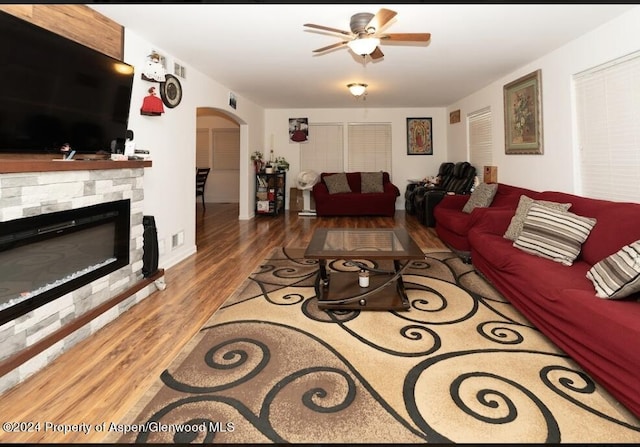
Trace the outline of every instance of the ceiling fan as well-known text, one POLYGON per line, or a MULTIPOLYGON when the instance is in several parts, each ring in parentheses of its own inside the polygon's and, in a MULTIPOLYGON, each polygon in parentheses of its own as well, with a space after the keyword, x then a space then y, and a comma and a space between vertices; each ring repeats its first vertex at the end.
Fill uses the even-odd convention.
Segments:
POLYGON ((384 56, 383 52, 379 49, 379 44, 384 41, 403 42, 426 42, 430 40, 430 33, 382 33, 380 32, 398 13, 388 9, 382 8, 375 15, 370 13, 358 13, 351 16, 350 25, 351 32, 330 27, 308 23, 303 25, 307 27, 340 34, 349 38, 343 41, 314 50, 314 54, 323 52, 346 45, 354 51, 355 53, 364 57, 368 55, 373 59, 378 59, 384 56))

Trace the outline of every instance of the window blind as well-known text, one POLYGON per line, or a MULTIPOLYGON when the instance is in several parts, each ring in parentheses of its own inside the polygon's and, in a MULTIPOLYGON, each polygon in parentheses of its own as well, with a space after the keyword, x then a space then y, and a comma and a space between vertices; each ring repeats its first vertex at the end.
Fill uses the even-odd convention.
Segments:
POLYGON ((640 197, 640 51, 633 54, 575 75, 573 80, 578 147, 578 189, 580 194, 587 197, 619 201, 638 202, 640 197))
POLYGON ((469 155, 469 161, 476 169, 478 173, 483 172, 484 166, 493 166, 492 151, 492 116, 490 108, 485 108, 478 111, 470 113, 467 117, 469 155))
POLYGON ((391 123, 385 123, 373 124, 369 123, 353 123, 348 125, 348 167, 349 171, 354 172, 358 171, 367 172, 384 171, 391 172, 391 123))
POLYGON ((309 138, 307 142, 300 144, 300 159, 301 171, 308 170, 312 170, 319 173, 324 172, 343 172, 343 124, 309 124, 309 138))
POLYGON ((196 167, 201 168, 205 168, 210 167, 210 138, 209 129, 205 128, 199 128, 196 132, 196 167))
POLYGON ((240 161, 239 158, 240 134, 238 129, 217 129, 212 131, 213 151, 213 168, 217 170, 239 170, 240 161))

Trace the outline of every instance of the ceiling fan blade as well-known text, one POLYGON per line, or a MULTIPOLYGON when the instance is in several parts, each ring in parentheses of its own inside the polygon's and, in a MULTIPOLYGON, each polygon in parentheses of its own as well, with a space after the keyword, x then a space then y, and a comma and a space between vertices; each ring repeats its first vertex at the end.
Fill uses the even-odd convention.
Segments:
POLYGON ((304 24, 303 26, 331 32, 342 34, 348 36, 353 36, 353 33, 346 31, 333 28, 320 25, 310 24, 304 24))
POLYGON ((397 12, 388 9, 382 8, 376 14, 369 22, 365 28, 366 31, 369 32, 369 28, 373 28, 375 32, 381 30, 387 23, 397 15, 397 12))
POLYGON ((375 60, 384 57, 384 53, 381 51, 379 47, 376 47, 374 51, 368 56, 370 56, 372 60, 375 60))
POLYGON ((345 41, 341 41, 343 42, 340 42, 330 45, 314 50, 313 51, 314 53, 327 51, 328 50, 339 47, 340 46, 345 45, 349 42, 345 41))
POLYGON ((403 41, 408 42, 410 41, 423 42, 429 41, 431 37, 431 33, 394 33, 390 34, 386 34, 378 36, 382 40, 394 41, 399 42, 403 41))

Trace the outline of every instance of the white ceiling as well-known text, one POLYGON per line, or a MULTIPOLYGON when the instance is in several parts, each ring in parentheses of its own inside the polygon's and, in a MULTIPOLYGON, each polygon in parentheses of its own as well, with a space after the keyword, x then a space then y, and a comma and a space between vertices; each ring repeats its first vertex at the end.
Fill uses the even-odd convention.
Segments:
MULTIPOLYGON (((432 107, 447 106, 614 18, 637 5, 511 4, 305 4, 289 5, 267 4, 123 4, 93 4, 89 6, 124 26, 154 45, 174 56, 176 60, 209 76, 235 93, 265 108, 432 107), (307 22, 348 31, 351 14, 362 12, 376 13, 382 7, 397 11, 397 15, 383 31, 390 33, 431 32, 431 41, 427 44, 400 45, 387 42, 380 45, 385 57, 365 64, 345 46, 320 55, 314 54, 312 50, 341 41, 339 34, 323 33, 302 26, 307 22), (351 82, 366 82, 369 86, 365 103, 352 97, 345 86, 351 82)), ((182 87, 188 88, 188 71, 182 87)))

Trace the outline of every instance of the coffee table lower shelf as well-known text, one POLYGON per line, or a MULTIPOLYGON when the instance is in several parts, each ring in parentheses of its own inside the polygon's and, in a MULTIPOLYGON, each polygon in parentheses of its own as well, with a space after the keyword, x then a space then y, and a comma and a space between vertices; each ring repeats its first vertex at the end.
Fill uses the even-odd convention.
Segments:
POLYGON ((334 310, 340 309, 349 310, 409 310, 410 304, 400 275, 393 281, 393 274, 379 274, 371 275, 369 281, 369 287, 360 287, 358 281, 358 272, 339 272, 331 271, 326 282, 319 278, 317 289, 318 307, 323 310, 329 309, 334 310))

